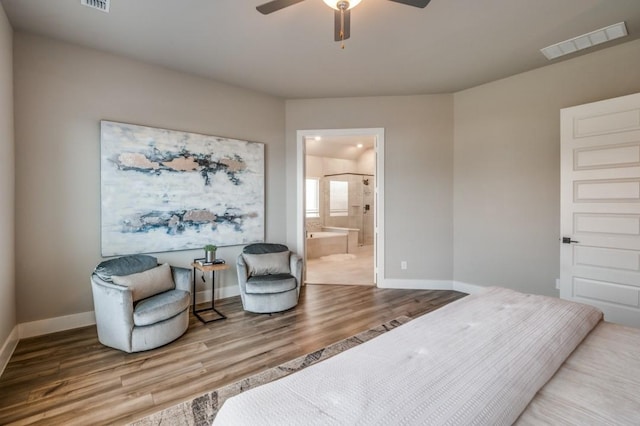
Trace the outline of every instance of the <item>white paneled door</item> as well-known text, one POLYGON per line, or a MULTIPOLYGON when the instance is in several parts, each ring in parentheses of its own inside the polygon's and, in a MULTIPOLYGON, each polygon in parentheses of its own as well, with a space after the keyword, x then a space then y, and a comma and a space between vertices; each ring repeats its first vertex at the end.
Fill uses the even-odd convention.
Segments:
POLYGON ((560 294, 561 298, 592 304, 603 310, 606 321, 640 327, 640 93, 609 100, 563 109, 561 113, 561 261, 560 294))

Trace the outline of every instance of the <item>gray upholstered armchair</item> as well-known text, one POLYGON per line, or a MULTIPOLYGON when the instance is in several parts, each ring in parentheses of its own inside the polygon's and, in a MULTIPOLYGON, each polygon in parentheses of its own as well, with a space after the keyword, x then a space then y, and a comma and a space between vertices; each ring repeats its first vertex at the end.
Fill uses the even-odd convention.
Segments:
POLYGON ((259 243, 247 245, 237 259, 237 271, 243 308, 248 311, 258 313, 270 313, 284 311, 297 305, 299 296, 302 278, 302 260, 297 254, 290 252, 287 246, 280 244, 259 243))
POLYGON ((188 329, 190 298, 191 269, 171 267, 167 264, 158 265, 156 257, 144 255, 131 255, 105 261, 97 266, 91 276, 91 280, 98 337, 99 341, 104 345, 127 352, 137 352, 152 349, 166 344, 180 337, 188 329))

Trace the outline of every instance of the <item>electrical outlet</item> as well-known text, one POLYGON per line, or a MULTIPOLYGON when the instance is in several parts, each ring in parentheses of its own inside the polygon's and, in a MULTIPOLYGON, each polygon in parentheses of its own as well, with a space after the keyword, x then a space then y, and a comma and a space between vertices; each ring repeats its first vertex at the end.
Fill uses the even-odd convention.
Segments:
POLYGON ((401 268, 402 270, 406 270, 407 268, 407 261, 401 261, 401 268))
POLYGON ((555 281, 555 285, 556 289, 558 289, 559 291, 560 287, 560 280, 558 277, 555 281))

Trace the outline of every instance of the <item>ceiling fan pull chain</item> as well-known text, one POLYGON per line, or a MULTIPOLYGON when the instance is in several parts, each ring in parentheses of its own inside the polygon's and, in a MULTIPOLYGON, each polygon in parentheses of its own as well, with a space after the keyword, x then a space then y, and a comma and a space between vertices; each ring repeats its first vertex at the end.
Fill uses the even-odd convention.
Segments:
POLYGON ((341 8, 341 27, 340 31, 341 45, 341 49, 343 49, 345 48, 344 39, 344 10, 345 9, 341 8))
POLYGON ((348 9, 350 5, 348 1, 340 1, 336 4, 340 10, 340 33, 341 45, 341 49, 345 48, 344 40, 345 32, 344 18, 345 10, 347 10, 348 9))

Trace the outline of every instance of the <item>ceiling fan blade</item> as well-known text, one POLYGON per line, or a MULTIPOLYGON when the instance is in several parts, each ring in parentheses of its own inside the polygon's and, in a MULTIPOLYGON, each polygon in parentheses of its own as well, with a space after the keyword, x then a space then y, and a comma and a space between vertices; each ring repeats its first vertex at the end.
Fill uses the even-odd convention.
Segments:
POLYGON ((430 0, 388 0, 395 2, 403 4, 420 8, 424 8, 429 4, 430 0))
POLYGON ((301 2, 305 0, 274 0, 256 7, 257 10, 263 14, 269 14, 301 2))
POLYGON ((344 20, 342 23, 342 18, 341 11, 335 9, 334 18, 334 41, 342 41, 348 39, 350 36, 350 10, 344 10, 344 20), (343 34, 340 34, 342 30, 343 34))

